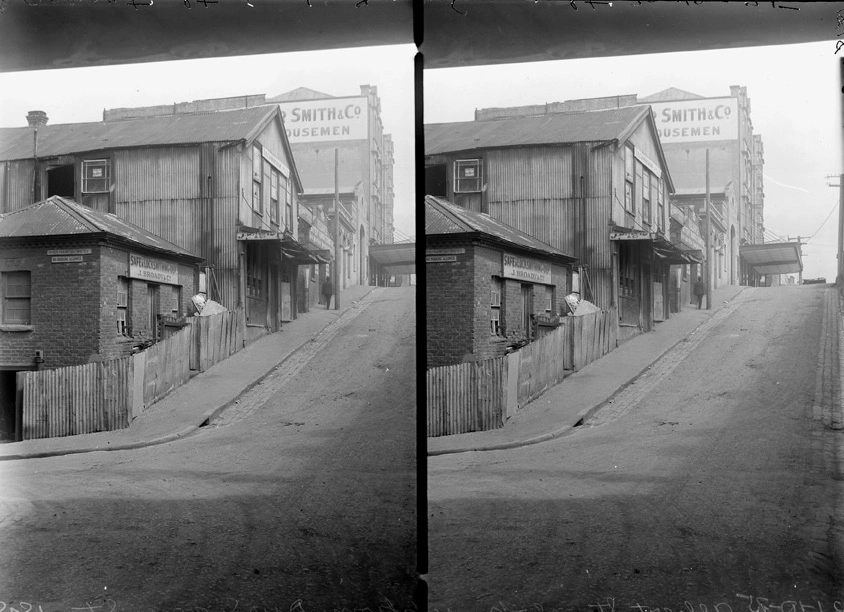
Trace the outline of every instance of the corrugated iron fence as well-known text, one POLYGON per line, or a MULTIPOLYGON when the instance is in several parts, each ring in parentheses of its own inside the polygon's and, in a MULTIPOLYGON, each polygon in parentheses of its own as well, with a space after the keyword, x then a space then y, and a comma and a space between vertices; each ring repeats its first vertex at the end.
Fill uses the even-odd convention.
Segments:
POLYGON ((148 407, 190 379, 191 370, 204 371, 243 348, 245 321, 243 309, 206 317, 196 317, 190 320, 190 325, 167 339, 137 354, 120 359, 42 371, 17 373, 17 385, 21 393, 23 439, 55 437, 114 430, 124 428, 148 407))
POLYGON ((563 319, 560 326, 540 339, 504 357, 430 369, 426 375, 427 401, 427 435, 431 437, 494 429, 503 426, 505 420, 573 371, 577 371, 616 348, 618 333, 618 310, 615 306, 609 310, 563 319))

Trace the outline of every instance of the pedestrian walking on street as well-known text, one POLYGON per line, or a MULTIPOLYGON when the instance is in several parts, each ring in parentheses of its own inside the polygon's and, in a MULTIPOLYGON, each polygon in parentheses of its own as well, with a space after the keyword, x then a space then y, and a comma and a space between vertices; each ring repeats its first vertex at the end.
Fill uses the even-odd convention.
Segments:
POLYGON ((702 305, 702 301, 706 291, 705 285, 700 275, 694 285, 693 290, 694 295, 697 297, 698 308, 701 309, 702 305))
POLYGON ((332 296, 334 292, 334 288, 330 276, 326 276, 322 289, 322 293, 325 299, 326 304, 325 308, 329 309, 332 296))

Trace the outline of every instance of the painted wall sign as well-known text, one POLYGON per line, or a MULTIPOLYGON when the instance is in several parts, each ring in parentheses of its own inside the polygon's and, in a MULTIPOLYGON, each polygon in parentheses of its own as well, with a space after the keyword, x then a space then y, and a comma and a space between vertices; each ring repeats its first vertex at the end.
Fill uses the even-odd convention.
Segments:
POLYGON ((266 148, 262 148, 262 155, 267 161, 278 169, 284 176, 289 178, 290 172, 289 168, 278 158, 273 154, 266 148))
POLYGON ((504 253, 503 256, 503 277, 529 281, 534 283, 547 284, 553 284, 551 276, 552 268, 550 264, 536 260, 504 253))
POLYGON ((135 254, 130 254, 129 259, 129 277, 166 284, 179 285, 177 264, 166 261, 135 254))
POLYGON ((661 178, 662 173, 660 167, 653 161, 648 157, 636 146, 634 149, 634 157, 638 160, 653 173, 657 178, 661 178))
POLYGON ((738 140, 738 102, 736 98, 717 98, 658 103, 651 103, 662 144, 671 143, 701 141, 738 140))
POLYGON ((287 135, 291 143, 300 143, 343 140, 364 140, 368 138, 368 121, 367 98, 362 97, 307 100, 291 102, 283 102, 278 104, 282 114, 287 135))
POLYGON ((425 250, 426 255, 434 255, 465 254, 465 248, 430 248, 425 250))
POLYGON ((452 262, 456 262, 456 255, 426 255, 426 263, 435 263, 452 262))
POLYGON ((649 232, 637 230, 634 230, 629 232, 610 232, 609 239, 612 240, 649 240, 653 239, 653 235, 649 232))
POLYGON ((50 259, 52 263, 70 263, 83 262, 84 258, 80 255, 73 255, 69 256, 54 256, 50 259))
POLYGON ((282 235, 280 232, 257 231, 259 232, 238 232, 235 238, 239 241, 270 240, 280 240, 282 235))
POLYGON ((47 254, 51 256, 55 255, 59 256, 64 255, 84 255, 92 253, 92 249, 88 248, 83 248, 79 249, 56 249, 48 250, 47 254))

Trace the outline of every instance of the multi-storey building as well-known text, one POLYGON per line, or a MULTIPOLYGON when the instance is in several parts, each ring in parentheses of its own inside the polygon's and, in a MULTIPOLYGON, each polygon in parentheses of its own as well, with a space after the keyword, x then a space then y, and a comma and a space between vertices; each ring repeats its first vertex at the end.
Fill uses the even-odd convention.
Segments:
POLYGON ((331 199, 335 189, 335 150, 337 162, 336 175, 339 189, 346 195, 352 194, 354 198, 343 197, 348 215, 340 214, 343 222, 354 222, 355 226, 342 237, 340 267, 341 288, 353 284, 367 284, 376 280, 378 269, 369 256, 369 246, 373 244, 391 244, 393 240, 393 213, 394 201, 393 178, 393 143, 390 135, 384 133, 379 95, 375 86, 361 85, 359 95, 344 97, 333 96, 306 88, 300 88, 266 99, 266 103, 278 105, 285 120, 285 125, 304 185, 304 195, 311 204, 325 206, 331 220, 334 214, 331 199))

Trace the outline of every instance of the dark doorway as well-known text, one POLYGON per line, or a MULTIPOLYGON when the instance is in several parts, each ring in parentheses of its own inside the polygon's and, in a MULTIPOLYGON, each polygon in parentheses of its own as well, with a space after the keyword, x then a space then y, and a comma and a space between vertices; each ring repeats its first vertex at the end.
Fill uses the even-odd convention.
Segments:
POLYGON ((8 442, 15 440, 16 430, 16 376, 17 372, 13 370, 0 370, 0 441, 8 442))
POLYGON ((47 197, 58 196, 74 198, 75 194, 75 183, 74 179, 75 175, 73 164, 51 168, 47 170, 47 197))
POLYGON ((425 166, 425 194, 440 197, 448 197, 447 169, 445 164, 425 166))

